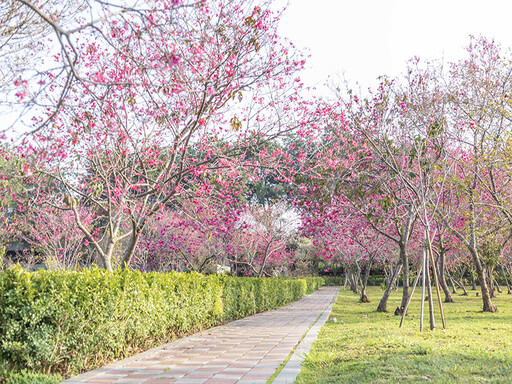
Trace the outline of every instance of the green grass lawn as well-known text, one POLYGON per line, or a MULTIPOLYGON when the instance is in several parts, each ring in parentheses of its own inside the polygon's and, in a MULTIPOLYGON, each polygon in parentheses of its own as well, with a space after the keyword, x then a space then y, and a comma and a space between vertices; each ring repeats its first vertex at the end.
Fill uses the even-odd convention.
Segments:
POLYGON ((401 291, 393 292, 389 300, 387 313, 375 312, 383 291, 378 287, 371 287, 368 296, 373 302, 366 304, 358 303, 359 296, 342 288, 330 317, 338 319, 336 323, 329 321, 325 324, 304 363, 296 384, 325 383, 498 383, 512 383, 512 295, 500 294, 493 301, 499 309, 497 314, 483 313, 481 296, 476 298, 475 291, 468 290, 469 296, 454 295, 455 303, 443 304, 448 328, 443 331, 437 303, 435 301, 436 329, 430 332, 428 316, 428 302, 425 302, 424 332, 419 332, 421 292, 416 291, 403 326, 399 328, 400 317, 393 314, 401 299, 401 291))

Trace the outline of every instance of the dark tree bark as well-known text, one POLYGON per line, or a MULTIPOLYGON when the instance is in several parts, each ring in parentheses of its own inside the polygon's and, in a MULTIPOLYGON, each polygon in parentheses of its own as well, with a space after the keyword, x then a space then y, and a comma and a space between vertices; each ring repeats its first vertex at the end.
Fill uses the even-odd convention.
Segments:
POLYGON ((463 294, 461 295, 467 296, 468 294, 461 280, 461 282, 460 282, 455 279, 448 273, 448 275, 451 281, 453 286, 457 285, 463 290, 463 294))
POLYGON ((450 275, 448 275, 452 288, 452 292, 453 294, 457 294, 457 290, 454 282, 453 279, 450 275))
POLYGON ((372 302, 368 299, 366 292, 366 289, 369 276, 371 268, 371 263, 368 263, 366 267, 363 280, 361 286, 361 295, 360 302, 364 303, 368 303, 372 302))
POLYGON ((438 270, 439 280, 440 285, 445 295, 445 299, 444 302, 446 303, 450 303, 454 302, 453 298, 451 294, 445 278, 445 251, 442 245, 442 241, 441 240, 439 255, 439 266, 438 270))
POLYGON ((347 270, 348 280, 350 285, 350 289, 356 294, 358 294, 359 293, 357 281, 357 278, 352 270, 347 270))
POLYGON ((430 330, 434 330, 435 328, 434 307, 432 291, 432 286, 430 276, 430 264, 428 259, 427 257, 426 266, 427 266, 426 271, 426 277, 427 293, 427 297, 429 308, 429 318, 430 330))
POLYGON ((409 296, 409 261, 408 256, 406 251, 406 247, 407 243, 402 241, 400 244, 400 257, 402 261, 402 268, 403 286, 403 290, 402 299, 400 307, 400 314, 406 306, 409 296))
POLYGON ((496 298, 495 289, 496 291, 494 281, 492 274, 493 273, 492 268, 493 267, 488 267, 490 268, 486 268, 486 278, 489 283, 488 285, 489 287, 489 294, 491 298, 496 298))
POLYGON ((494 284, 496 288, 496 290, 500 293, 502 293, 502 290, 499 284, 495 278, 493 278, 494 284))
POLYGON ((511 287, 508 280, 507 274, 505 269, 501 264, 501 271, 506 283, 507 289, 507 294, 511 294, 511 287))
POLYGON ((486 270, 480 258, 478 251, 476 216, 475 210, 474 193, 476 189, 476 177, 469 191, 469 238, 459 232, 445 219, 443 219, 445 226, 462 242, 463 242, 470 253, 481 288, 483 307, 483 311, 493 313, 498 311, 497 307, 492 303, 490 290, 486 278, 486 270))
POLYGON ((398 264, 394 270, 394 273, 390 280, 390 281, 381 299, 377 308, 378 313, 379 312, 385 312, 387 309, 387 301, 390 295, 392 286, 393 286, 399 275, 402 268, 402 264, 398 264))
POLYGON ((473 249, 472 252, 473 259, 475 266, 481 289, 482 294, 483 306, 483 312, 489 312, 493 313, 498 311, 497 307, 492 303, 491 297, 488 286, 486 281, 485 270, 478 256, 476 249, 473 249))

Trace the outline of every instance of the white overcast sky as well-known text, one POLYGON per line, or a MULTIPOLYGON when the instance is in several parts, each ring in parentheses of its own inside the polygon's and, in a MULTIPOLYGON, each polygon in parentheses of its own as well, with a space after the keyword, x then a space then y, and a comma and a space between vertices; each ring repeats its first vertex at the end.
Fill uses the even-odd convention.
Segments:
POLYGON ((404 71, 407 60, 415 56, 425 59, 443 59, 447 62, 456 60, 464 55, 464 48, 469 42, 469 35, 482 35, 494 39, 504 47, 512 47, 512 1, 500 0, 428 0, 289 0, 289 5, 281 20, 279 32, 290 39, 299 48, 308 48, 312 56, 308 61, 308 69, 301 77, 307 85, 315 85, 321 88, 329 75, 341 74, 353 84, 357 81, 364 88, 377 84, 376 78, 381 75, 397 76, 404 71))

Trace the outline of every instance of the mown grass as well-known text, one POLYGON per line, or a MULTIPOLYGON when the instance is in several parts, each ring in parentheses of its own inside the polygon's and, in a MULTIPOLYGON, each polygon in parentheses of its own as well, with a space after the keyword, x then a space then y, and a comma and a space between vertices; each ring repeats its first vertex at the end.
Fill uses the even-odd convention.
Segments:
POLYGON ((415 293, 403 326, 399 328, 400 317, 393 314, 401 299, 401 291, 394 292, 389 300, 387 313, 375 312, 383 291, 378 287, 371 287, 368 295, 372 302, 368 304, 358 303, 359 296, 342 288, 330 317, 338 321, 325 323, 304 364, 295 384, 329 383, 512 383, 512 295, 500 294, 492 301, 500 308, 497 314, 483 313, 481 297, 476 297, 476 291, 468 290, 469 296, 454 295, 455 303, 444 304, 447 325, 447 329, 443 330, 436 301, 436 330, 429 331, 428 303, 425 302, 424 332, 419 332, 420 294, 415 293))

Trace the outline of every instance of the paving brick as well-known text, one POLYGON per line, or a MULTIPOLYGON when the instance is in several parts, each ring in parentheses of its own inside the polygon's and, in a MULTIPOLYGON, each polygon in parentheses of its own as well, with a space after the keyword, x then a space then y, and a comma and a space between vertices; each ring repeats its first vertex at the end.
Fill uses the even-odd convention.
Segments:
MULTIPOLYGON (((337 293, 336 287, 324 288, 285 307, 262 313, 226 324, 164 345, 141 354, 65 381, 65 383, 76 383, 154 384, 264 384, 274 371, 284 361, 306 333, 310 327, 330 305, 337 293)), ((283 369, 281 377, 290 378, 300 370, 300 361, 293 355, 294 360, 283 369)), ((317 336, 305 338, 302 343, 311 343, 317 336)), ((297 351, 304 353, 299 345, 297 351)))
POLYGON ((235 384, 240 380, 236 379, 225 379, 211 378, 211 379, 206 380, 204 384, 235 384))

